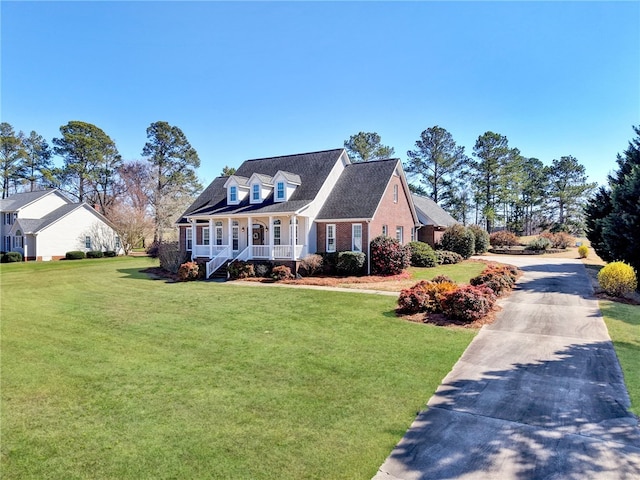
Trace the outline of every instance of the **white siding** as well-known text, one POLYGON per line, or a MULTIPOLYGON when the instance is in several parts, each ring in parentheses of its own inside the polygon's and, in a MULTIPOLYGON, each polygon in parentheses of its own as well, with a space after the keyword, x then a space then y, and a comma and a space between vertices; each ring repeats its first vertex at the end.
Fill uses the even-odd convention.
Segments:
POLYGON ((41 198, 20 210, 18 214, 18 218, 36 219, 41 218, 60 207, 65 205, 71 202, 62 197, 62 195, 54 192, 41 198))

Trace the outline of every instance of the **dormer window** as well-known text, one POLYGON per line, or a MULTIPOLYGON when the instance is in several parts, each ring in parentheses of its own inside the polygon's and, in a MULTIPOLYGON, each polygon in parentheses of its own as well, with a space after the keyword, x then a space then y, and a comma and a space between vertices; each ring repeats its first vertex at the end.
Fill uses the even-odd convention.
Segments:
POLYGON ((229 198, 230 202, 237 202, 237 186, 231 186, 230 189, 229 194, 229 198))
POLYGON ((255 201, 259 201, 260 199, 260 185, 256 183, 252 185, 252 200, 255 201))
POLYGON ((297 187, 301 185, 301 179, 299 175, 284 171, 278 171, 274 177, 275 191, 274 198, 275 202, 283 202, 289 200, 297 187))
POLYGON ((270 176, 258 173, 254 173, 249 179, 250 191, 250 203, 255 204, 262 203, 271 193, 274 187, 273 178, 270 176))
POLYGON ((285 183, 281 181, 277 183, 276 200, 284 200, 285 198, 285 183))
POLYGON ((233 175, 228 178, 224 185, 227 190, 227 203, 230 205, 237 205, 241 203, 247 196, 249 192, 248 178, 239 176, 233 175))

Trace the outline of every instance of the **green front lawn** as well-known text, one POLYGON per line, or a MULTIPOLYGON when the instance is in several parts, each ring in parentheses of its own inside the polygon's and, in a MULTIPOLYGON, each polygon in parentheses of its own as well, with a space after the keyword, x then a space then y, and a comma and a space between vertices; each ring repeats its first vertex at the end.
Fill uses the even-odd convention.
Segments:
POLYGON ((608 301, 600 301, 600 307, 611 338, 622 368, 632 405, 631 411, 640 416, 640 306, 608 301))
POLYGON ((292 478, 371 478, 475 334, 471 329, 452 330, 407 322, 394 317, 395 297, 297 289, 242 286, 204 282, 170 284, 149 278, 137 271, 155 263, 144 257, 1 265, 0 269, 1 331, 1 455, 2 478, 292 478))
POLYGON ((409 270, 413 280, 430 280, 436 276, 441 275, 445 275, 451 278, 454 282, 462 284, 468 284, 470 279, 476 277, 487 267, 485 262, 468 260, 457 264, 447 265, 440 265, 436 267, 430 268, 411 267, 409 270))

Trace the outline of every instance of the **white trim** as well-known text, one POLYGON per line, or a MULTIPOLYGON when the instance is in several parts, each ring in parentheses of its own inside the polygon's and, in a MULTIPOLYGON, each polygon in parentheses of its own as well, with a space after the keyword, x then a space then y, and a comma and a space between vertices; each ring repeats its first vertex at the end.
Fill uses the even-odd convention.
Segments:
POLYGON ((352 251, 356 251, 361 252, 363 251, 362 245, 363 235, 363 231, 362 224, 360 223, 352 223, 352 251), (356 231, 359 227, 359 245, 356 245, 356 231))
POLYGON ((337 239, 336 224, 326 224, 325 229, 325 251, 328 253, 332 253, 337 251, 337 239), (330 244, 329 239, 332 238, 333 242, 333 249, 328 248, 330 244), (330 237, 329 232, 330 228, 332 230, 332 234, 330 237))

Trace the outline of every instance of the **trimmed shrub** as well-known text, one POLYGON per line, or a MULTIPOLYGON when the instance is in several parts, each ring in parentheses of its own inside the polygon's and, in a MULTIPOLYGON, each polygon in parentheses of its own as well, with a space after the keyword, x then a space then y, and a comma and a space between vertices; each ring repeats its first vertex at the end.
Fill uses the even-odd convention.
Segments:
POLYGON ((535 251, 545 251, 549 249, 552 245, 551 241, 547 238, 540 236, 529 242, 525 248, 526 250, 535 251))
POLYGON ((95 250, 90 251, 86 252, 86 258, 102 258, 104 257, 104 253, 101 251, 95 250))
POLYGON ((180 265, 186 262, 190 261, 190 254, 187 252, 179 250, 178 242, 161 242, 156 245, 156 253, 160 263, 160 267, 169 272, 175 274, 177 274, 180 265))
POLYGON ((498 296, 502 295, 506 291, 512 289, 517 278, 517 269, 508 266, 498 265, 493 265, 488 267, 479 275, 470 280, 470 284, 473 286, 484 286, 490 289, 498 296))
POLYGON ((19 252, 11 251, 4 254, 0 257, 0 263, 13 263, 22 262, 23 258, 21 253, 19 252))
POLYGON ((398 312, 409 314, 425 312, 434 313, 439 313, 443 311, 442 303, 446 295, 458 288, 454 282, 444 282, 438 283, 424 280, 419 282, 409 289, 403 289, 400 293, 398 300, 398 312))
POLYGON ((274 267, 273 267, 271 276, 275 281, 279 281, 293 279, 294 277, 289 266, 283 265, 279 265, 274 267))
POLYGON ((329 275, 336 275, 337 273, 338 252, 332 252, 326 253, 322 253, 322 270, 324 274, 329 275))
POLYGON ((463 258, 460 254, 453 252, 445 250, 436 250, 435 252, 436 254, 438 265, 455 264, 462 262, 463 258))
POLYGON ((469 285, 460 287, 446 295, 442 303, 443 311, 448 317, 465 322, 471 322, 479 319, 485 316, 491 312, 496 302, 496 297, 492 291, 488 288, 483 286, 471 286, 469 285))
POLYGON ((273 265, 265 263, 260 263, 258 264, 254 264, 254 268, 255 276, 257 277, 266 278, 270 278, 273 265))
POLYGON ((447 228, 443 234, 441 241, 442 249, 452 251, 459 254, 465 259, 467 259, 475 253, 475 234, 469 229, 460 224, 456 224, 447 228))
POLYGON ((437 266, 438 262, 436 254, 432 247, 426 243, 418 241, 414 241, 407 244, 411 252, 411 265, 418 267, 433 267, 437 266))
POLYGON ((104 256, 107 257, 116 257, 117 255, 116 251, 108 250, 104 252, 104 256))
POLYGON ((323 264, 323 259, 321 255, 315 254, 310 254, 303 258, 300 263, 300 268, 305 276, 312 276, 321 271, 323 264))
POLYGON ((70 251, 65 253, 65 259, 68 260, 75 260, 82 259, 86 258, 85 252, 81 251, 70 251))
POLYGON ((379 275, 395 275, 400 273, 404 270, 409 267, 411 258, 410 249, 401 245, 396 239, 386 236, 378 236, 371 241, 370 248, 372 273, 379 275))
POLYGON ((519 242, 518 243, 518 238, 514 233, 504 230, 505 231, 500 231, 490 234, 489 239, 490 245, 494 247, 517 246, 519 242))
POLYGON ((336 266, 338 274, 347 276, 354 275, 361 275, 363 271, 363 267, 365 263, 365 256, 364 252, 348 251, 338 253, 338 260, 336 266))
POLYGON ((475 237, 475 251, 474 253, 478 255, 486 253, 488 251, 490 244, 490 240, 488 232, 479 225, 471 225, 469 228, 473 233, 475 237))
POLYGON ((254 265, 245 261, 239 260, 235 260, 229 264, 227 268, 228 274, 231 279, 241 279, 255 276, 254 265))
POLYGON ((580 245, 578 248, 578 253, 580 258, 585 258, 585 260, 588 256, 589 249, 588 248, 586 245, 580 245))
POLYGON ((454 280, 449 277, 445 275, 436 275, 431 281, 435 283, 455 283, 454 280))
POLYGON ((180 265, 179 269, 177 274, 180 281, 191 281, 199 279, 199 273, 200 269, 198 263, 192 261, 190 262, 186 262, 180 265))
POLYGON ((635 271, 631 266, 621 261, 617 261, 608 264, 600 270, 597 277, 601 288, 608 294, 614 296, 623 296, 624 294, 632 292, 637 289, 638 285, 635 271))

